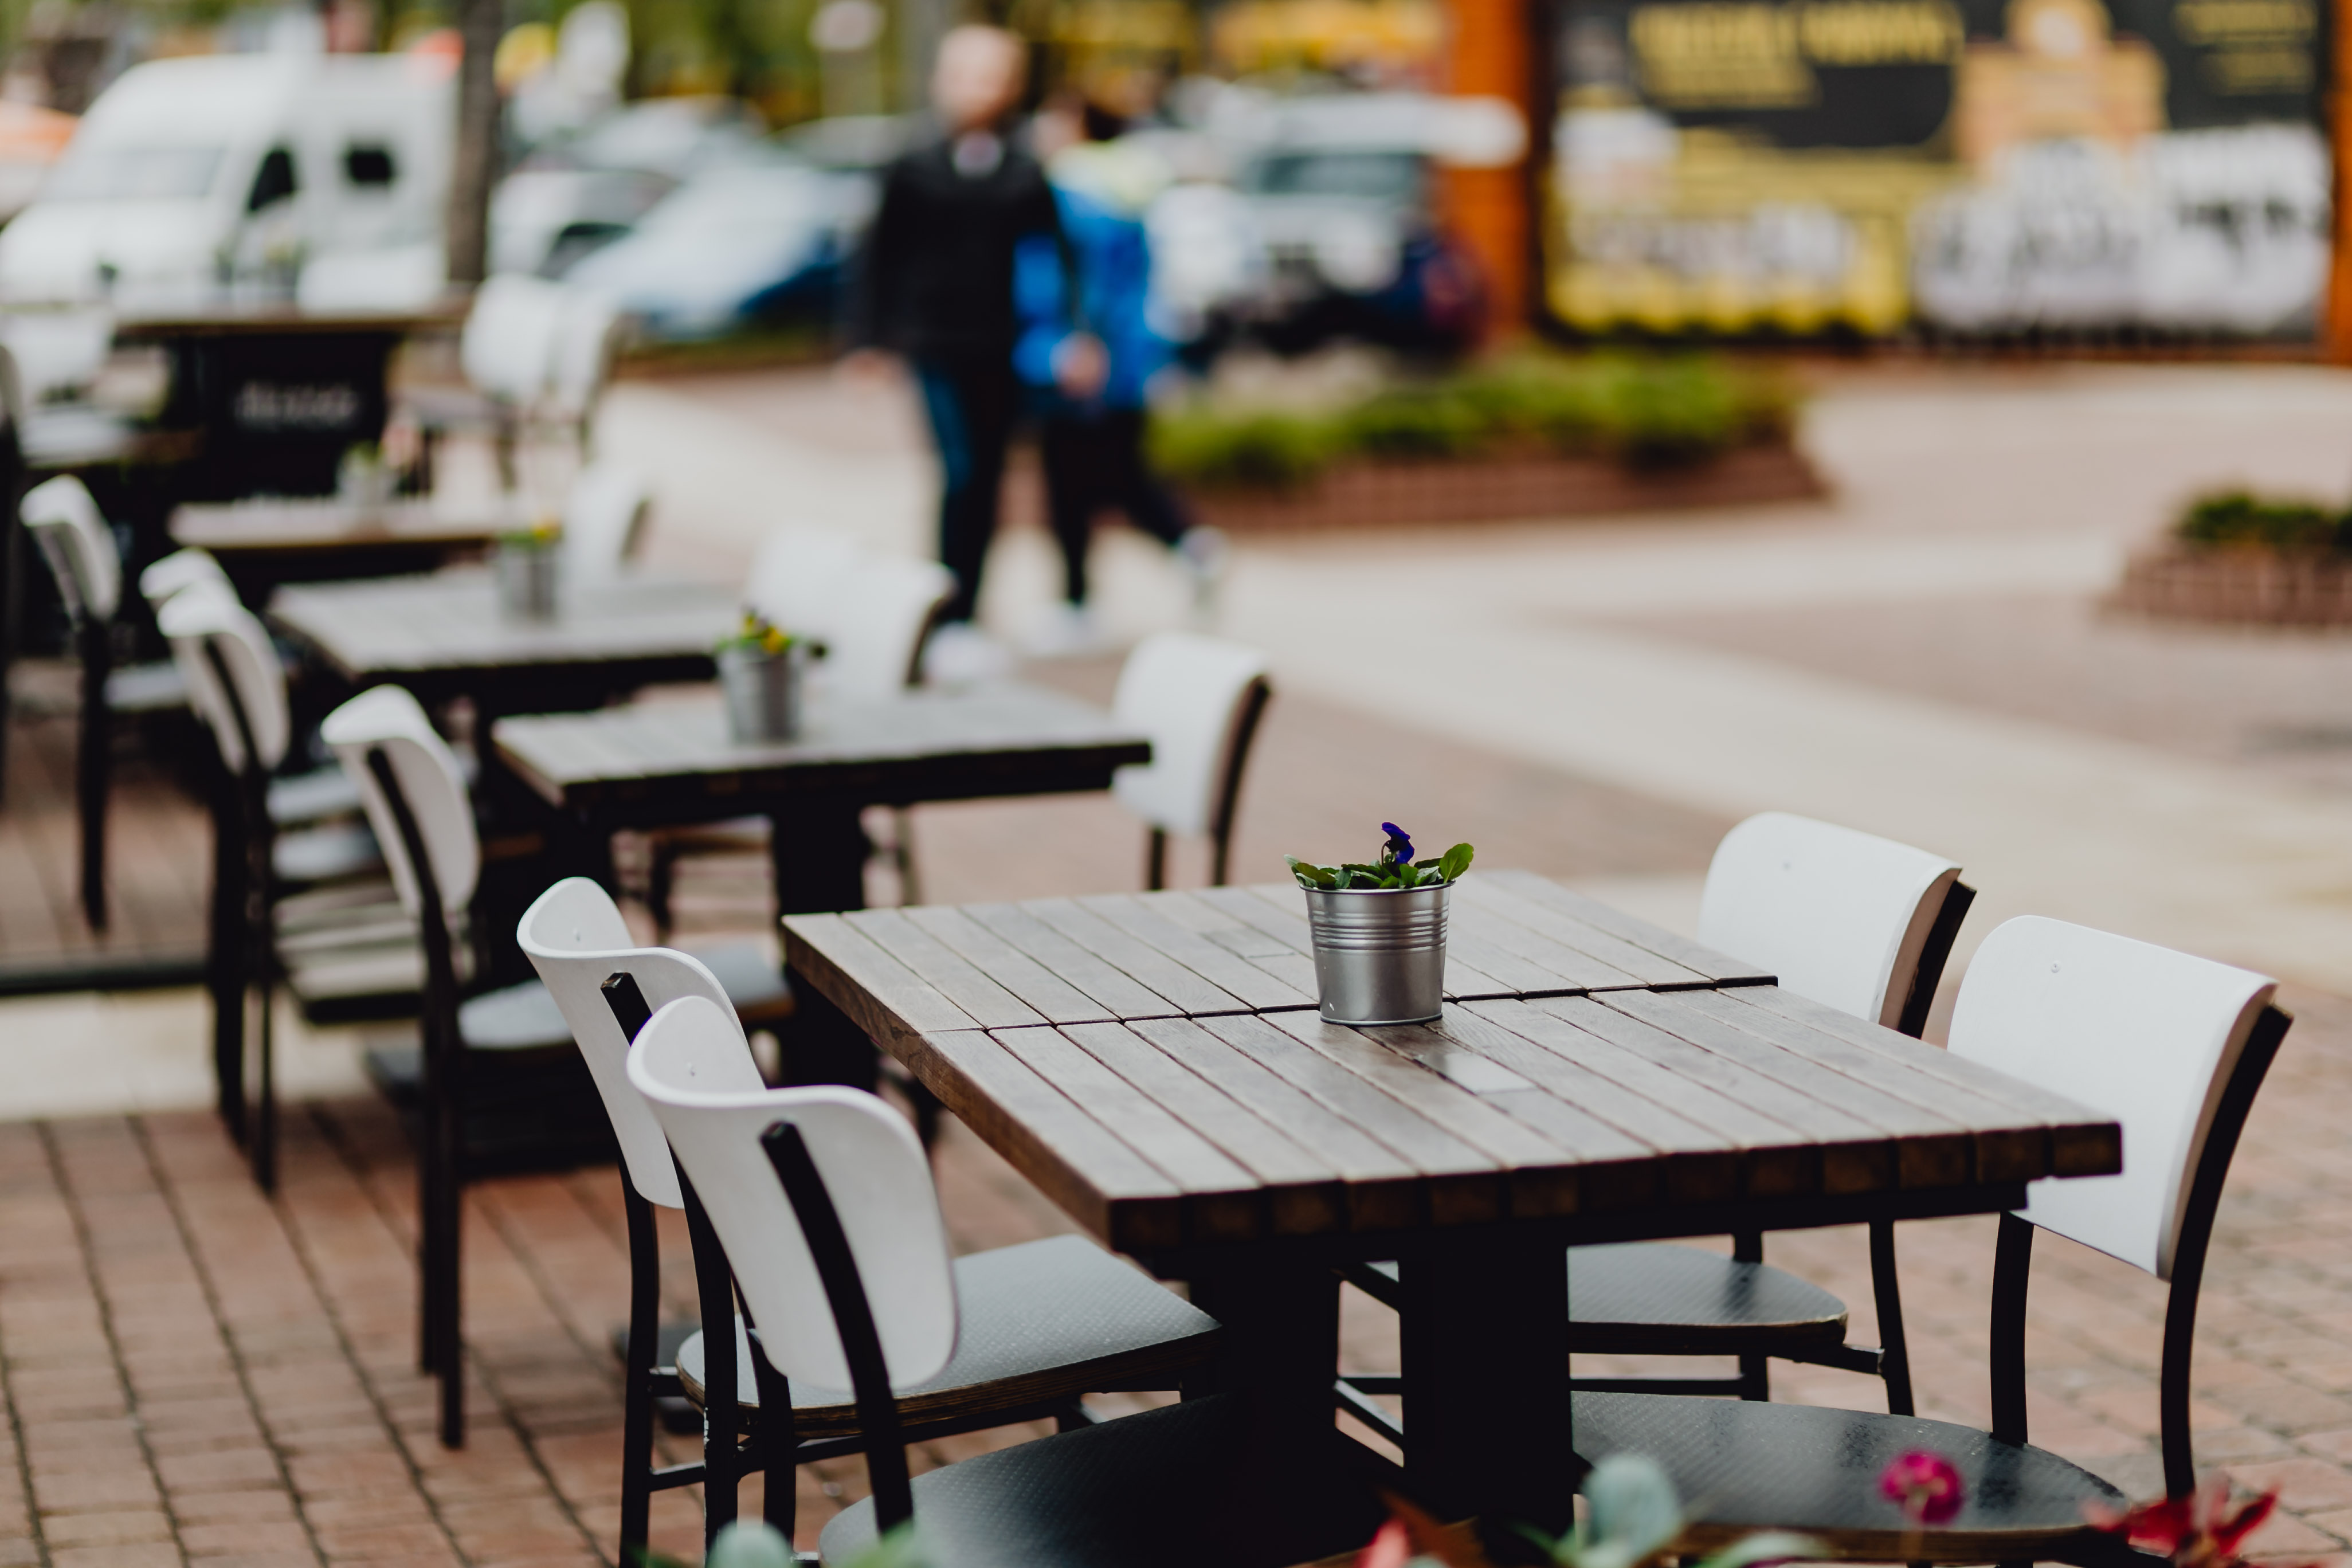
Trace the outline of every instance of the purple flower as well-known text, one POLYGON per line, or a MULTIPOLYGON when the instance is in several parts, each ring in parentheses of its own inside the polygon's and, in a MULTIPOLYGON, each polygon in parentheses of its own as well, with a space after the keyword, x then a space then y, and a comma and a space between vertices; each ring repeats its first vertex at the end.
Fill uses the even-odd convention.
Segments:
POLYGON ((1405 831, 1392 823, 1383 822, 1381 826, 1387 838, 1385 847, 1387 857, 1391 861, 1401 864, 1411 863, 1413 852, 1412 842, 1405 831))
POLYGON ((1900 1456, 1887 1466, 1878 1482, 1882 1494, 1899 1504, 1913 1526, 1944 1524, 1958 1512, 1966 1499, 1960 1472, 1948 1459, 1932 1452, 1914 1451, 1900 1456))

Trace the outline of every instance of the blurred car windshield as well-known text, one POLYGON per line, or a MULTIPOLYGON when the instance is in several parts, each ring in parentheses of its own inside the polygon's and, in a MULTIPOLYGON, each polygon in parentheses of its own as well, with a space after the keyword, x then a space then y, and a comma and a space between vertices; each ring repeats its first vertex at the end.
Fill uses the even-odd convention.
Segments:
POLYGON ((1246 173, 1243 185, 1250 194, 1264 195, 1337 196, 1386 202, 1409 202, 1417 196, 1421 181, 1420 157, 1411 153, 1345 151, 1274 153, 1258 160, 1246 173))
POLYGON ((220 148, 151 146, 78 149, 68 153, 41 193, 42 200, 75 202, 193 199, 210 193, 225 156, 220 148))

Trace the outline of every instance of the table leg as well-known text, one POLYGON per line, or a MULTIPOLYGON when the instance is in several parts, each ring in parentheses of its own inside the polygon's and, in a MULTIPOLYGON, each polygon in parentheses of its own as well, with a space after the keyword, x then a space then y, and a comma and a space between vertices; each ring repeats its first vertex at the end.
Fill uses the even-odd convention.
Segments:
POLYGON ((1402 1268, 1402 1363, 1409 1491, 1419 1501, 1448 1519, 1477 1516, 1488 1539, 1500 1542, 1522 1523, 1556 1534, 1571 1522, 1573 1492, 1584 1468, 1573 1451, 1570 1398, 1568 1331, 1569 1279, 1562 1249, 1557 1242, 1514 1246, 1490 1236, 1475 1245, 1404 1261, 1402 1268))
MULTIPOLYGON (((864 908, 864 870, 871 847, 860 822, 861 807, 855 802, 803 801, 771 815, 772 873, 778 916, 864 908)), ((872 1090, 877 1084, 877 1049, 862 1030, 803 977, 792 977, 795 1010, 788 1026, 778 1031, 786 1080, 796 1085, 838 1083, 872 1090)))

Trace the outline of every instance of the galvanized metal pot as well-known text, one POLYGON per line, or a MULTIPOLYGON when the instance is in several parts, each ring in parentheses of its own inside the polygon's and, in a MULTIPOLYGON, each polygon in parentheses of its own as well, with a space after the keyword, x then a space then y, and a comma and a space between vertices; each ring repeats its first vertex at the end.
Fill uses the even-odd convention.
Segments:
POLYGON ((738 744, 769 743, 794 739, 799 731, 804 649, 799 645, 791 645, 778 654, 761 647, 737 645, 721 647, 716 657, 730 736, 738 744))
POLYGON ((552 545, 509 543, 499 544, 495 556, 495 572, 500 607, 508 616, 530 620, 551 620, 558 615, 558 570, 560 551, 552 545))
POLYGON ((1304 889, 1320 995, 1320 1016, 1329 1023, 1363 1025, 1422 1022, 1436 1018, 1441 1013, 1450 883, 1408 889, 1304 889))

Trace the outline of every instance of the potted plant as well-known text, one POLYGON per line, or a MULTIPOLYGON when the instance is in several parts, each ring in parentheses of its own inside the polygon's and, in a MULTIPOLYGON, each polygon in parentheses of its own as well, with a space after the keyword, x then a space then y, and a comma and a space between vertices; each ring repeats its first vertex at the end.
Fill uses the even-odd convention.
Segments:
POLYGON ((1320 1016, 1328 1023, 1361 1025, 1424 1022, 1441 1013, 1450 888, 1472 864, 1474 848, 1459 843, 1436 858, 1414 861, 1412 840, 1396 824, 1382 823, 1386 838, 1377 861, 1327 867, 1285 857, 1306 896, 1320 999, 1320 1016))
POLYGON ((799 731, 802 675, 807 658, 822 656, 822 647, 782 630, 753 612, 747 612, 739 631, 718 644, 715 653, 730 734, 735 742, 748 744, 776 742, 794 738, 799 731))
POLYGON ((507 614, 525 619, 551 620, 558 613, 557 580, 562 531, 555 521, 546 519, 528 528, 500 534, 493 562, 500 606, 507 614))

